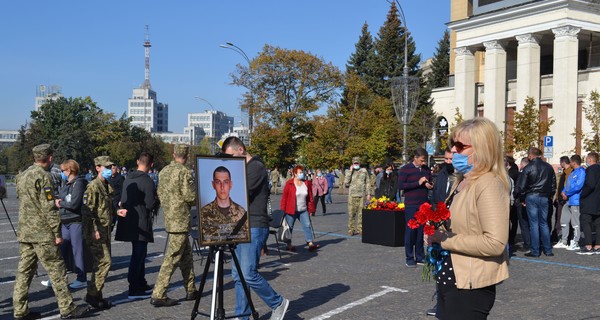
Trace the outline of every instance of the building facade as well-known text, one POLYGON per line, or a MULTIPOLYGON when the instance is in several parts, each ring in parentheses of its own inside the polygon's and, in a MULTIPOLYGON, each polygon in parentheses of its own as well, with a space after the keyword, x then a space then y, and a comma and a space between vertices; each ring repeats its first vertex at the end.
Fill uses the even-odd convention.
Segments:
POLYGON ((573 150, 579 153, 585 153, 593 150, 583 150, 580 138, 574 139, 572 135, 576 130, 589 133, 589 125, 582 115, 582 105, 589 103, 589 95, 594 90, 600 90, 600 4, 595 0, 451 0, 451 21, 448 25, 451 31, 450 78, 450 87, 433 89, 432 96, 435 102, 433 110, 451 120, 457 107, 465 119, 482 115, 489 118, 504 132, 511 131, 507 124, 513 120, 514 114, 522 109, 528 97, 532 97, 539 108, 542 121, 551 117, 555 120, 548 133, 554 137, 553 155, 548 161, 558 163, 559 156, 571 154, 573 150))
POLYGON ((212 110, 207 110, 203 112, 193 113, 188 113, 188 128, 194 127, 198 127, 202 128, 208 137, 215 138, 220 138, 224 134, 229 132, 233 130, 234 117, 228 116, 224 112, 212 110))
POLYGON ((133 94, 132 98, 128 99, 128 116, 131 120, 132 125, 144 128, 145 129, 150 132, 168 132, 168 105, 157 101, 157 94, 151 88, 142 86, 143 87, 133 89, 133 94))
POLYGON ((61 87, 56 85, 47 86, 45 85, 40 85, 36 88, 35 107, 35 111, 40 111, 40 107, 47 102, 51 100, 56 100, 64 96, 62 93, 61 87))

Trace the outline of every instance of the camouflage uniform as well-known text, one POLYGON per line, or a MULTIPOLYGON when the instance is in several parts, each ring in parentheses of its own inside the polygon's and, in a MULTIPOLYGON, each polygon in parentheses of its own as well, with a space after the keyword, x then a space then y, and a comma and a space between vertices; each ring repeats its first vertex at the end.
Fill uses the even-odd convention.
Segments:
POLYGON ((247 214, 244 208, 232 201, 227 215, 220 214, 220 210, 216 198, 214 201, 201 208, 201 213, 200 217, 201 225, 201 244, 212 243, 218 243, 226 241, 239 240, 246 240, 249 236, 247 225, 247 220, 236 235, 230 235, 242 217, 247 214))
POLYGON ((96 177, 88 185, 84 195, 83 218, 83 229, 85 242, 87 245, 92 256, 93 263, 91 280, 88 282, 87 295, 96 298, 102 299, 102 290, 112 263, 111 256, 111 231, 110 226, 112 219, 116 212, 113 203, 114 193, 112 188, 108 182, 100 180, 100 177, 96 177), (100 234, 100 239, 97 240, 93 237, 96 231, 100 234))
MULTIPOLYGON (((164 213, 165 227, 168 234, 168 245, 165 254, 152 294, 152 299, 167 299, 166 292, 172 275, 177 265, 181 270, 184 286, 188 294, 195 292, 192 250, 189 238, 189 232, 191 228, 191 219, 190 210, 195 201, 195 190, 191 170, 182 164, 174 161, 161 170, 159 176, 158 194, 164 213)), ((187 155, 187 146, 177 145, 174 150, 177 155, 187 155)))
MULTIPOLYGON (((371 194, 370 181, 369 174, 365 168, 361 168, 358 170, 349 170, 346 174, 344 184, 349 187, 348 208, 349 219, 348 222, 348 232, 353 233, 357 232, 362 234, 362 210, 366 196, 371 194)), ((358 157, 353 158, 353 162, 361 162, 358 157)))
MULTIPOLYGON (((72 312, 75 308, 67 285, 65 265, 63 259, 55 242, 57 238, 61 238, 60 227, 60 219, 58 210, 54 205, 54 190, 51 177, 48 171, 38 165, 34 165, 19 175, 16 188, 17 196, 20 200, 18 234, 17 239, 19 243, 20 258, 16 275, 13 297, 14 318, 23 317, 29 315, 28 302, 28 293, 30 284, 37 267, 38 259, 47 271, 52 284, 52 288, 58 301, 59 310, 62 315, 66 315, 72 312)), ((32 149, 37 160, 51 154, 50 146, 46 144, 37 146, 32 149)))
POLYGON ((273 194, 277 194, 277 190, 279 181, 280 179, 280 175, 279 171, 275 168, 272 172, 271 170, 271 182, 272 184, 271 189, 271 193, 273 194))

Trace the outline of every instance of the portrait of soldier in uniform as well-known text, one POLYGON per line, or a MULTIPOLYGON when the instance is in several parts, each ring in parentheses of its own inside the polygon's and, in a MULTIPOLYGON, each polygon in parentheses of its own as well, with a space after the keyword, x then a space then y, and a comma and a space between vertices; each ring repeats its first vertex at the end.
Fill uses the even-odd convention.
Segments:
POLYGON ((210 245, 234 243, 246 242, 250 241, 249 226, 248 215, 246 209, 232 200, 230 194, 233 184, 230 170, 224 166, 218 166, 214 171, 212 177, 212 186, 216 194, 215 199, 211 202, 203 206, 200 211, 200 241, 202 245, 210 245))

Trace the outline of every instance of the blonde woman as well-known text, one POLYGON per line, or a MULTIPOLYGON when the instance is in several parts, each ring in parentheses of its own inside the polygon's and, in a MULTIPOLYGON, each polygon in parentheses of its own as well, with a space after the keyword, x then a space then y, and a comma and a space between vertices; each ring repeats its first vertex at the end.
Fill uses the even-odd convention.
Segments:
POLYGON ((442 248, 451 252, 442 264, 442 268, 437 274, 438 303, 436 316, 441 319, 486 319, 494 304, 496 293, 496 285, 508 278, 508 255, 506 249, 508 239, 509 217, 509 184, 503 158, 503 150, 501 136, 494 123, 482 116, 461 122, 454 130, 451 137, 452 141, 453 165, 458 175, 449 200, 451 215, 451 227, 447 229, 441 228, 433 235, 426 238, 426 244, 439 243, 442 248))

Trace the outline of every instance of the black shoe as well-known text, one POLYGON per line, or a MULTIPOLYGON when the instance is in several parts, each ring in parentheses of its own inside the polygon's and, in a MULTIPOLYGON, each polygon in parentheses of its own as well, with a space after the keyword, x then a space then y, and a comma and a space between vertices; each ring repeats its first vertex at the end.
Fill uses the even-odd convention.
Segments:
POLYGON ((42 317, 40 312, 36 312, 30 311, 26 316, 20 317, 14 317, 15 320, 28 320, 41 319, 42 317))
POLYGON ((544 253, 544 255, 549 257, 553 257, 555 255, 551 252, 549 253, 544 253))
POLYGON ((86 295, 84 299, 85 303, 86 302, 93 307, 93 308, 102 310, 109 309, 113 306, 111 302, 101 297, 86 295))
POLYGON ((530 248, 528 246, 524 246, 517 249, 518 252, 526 252, 524 253, 530 252, 530 248))
POLYGON ((198 291, 193 291, 195 292, 187 293, 186 296, 185 300, 190 301, 196 300, 200 295, 200 292, 198 291))
POLYGON ((153 289, 154 288, 146 283, 144 286, 142 286, 141 290, 147 293, 148 292, 150 292, 151 293, 153 289))
POLYGON ((70 319, 81 318, 89 311, 89 307, 86 305, 79 305, 69 313, 65 315, 61 314, 60 318, 63 319, 70 319))
POLYGON ((427 315, 430 316, 436 316, 436 308, 434 307, 435 308, 428 309, 426 312, 427 315))
POLYGON ((179 302, 178 301, 167 297, 168 298, 161 299, 157 299, 151 298, 150 303, 152 305, 156 307, 169 307, 174 306, 179 304, 179 302))
POLYGON ((538 254, 539 255, 535 255, 530 252, 526 253, 525 252, 524 256, 528 257, 532 257, 536 258, 541 256, 538 254))

